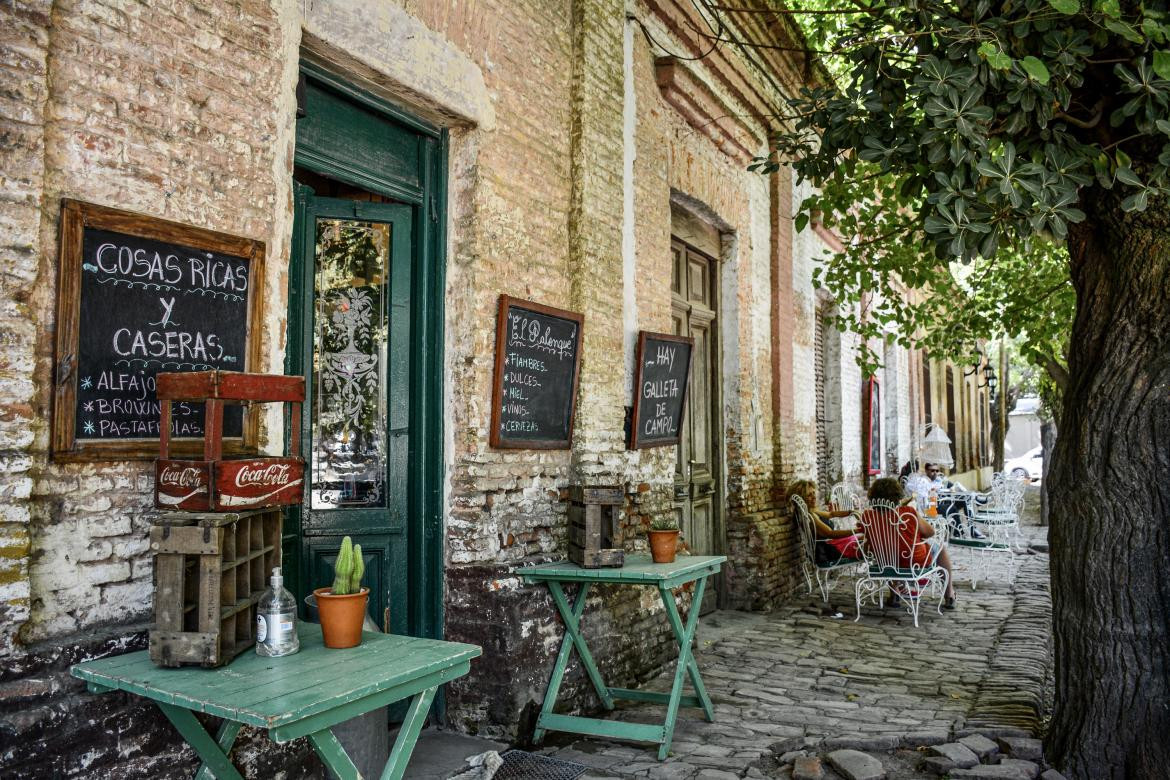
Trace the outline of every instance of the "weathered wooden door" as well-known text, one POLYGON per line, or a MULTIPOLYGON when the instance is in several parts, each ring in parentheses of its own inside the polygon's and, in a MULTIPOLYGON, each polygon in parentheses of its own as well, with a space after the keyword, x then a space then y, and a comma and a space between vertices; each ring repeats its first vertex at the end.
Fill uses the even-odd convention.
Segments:
POLYGON ((414 222, 410 205, 319 197, 308 186, 296 185, 299 279, 293 304, 299 316, 299 369, 307 378, 302 427, 307 489, 300 517, 301 574, 307 590, 330 585, 337 549, 346 534, 363 547, 371 617, 384 629, 406 634, 408 611, 407 555, 407 470, 410 419, 411 267, 414 222))
MULTIPOLYGON (((683 540, 695 554, 717 554, 722 552, 721 524, 722 506, 720 479, 720 436, 718 406, 718 378, 716 330, 716 261, 676 239, 672 244, 672 313, 674 334, 693 337, 694 344, 683 432, 677 451, 674 504, 683 540)), ((703 606, 704 612, 715 608, 718 586, 708 590, 703 606)))
POLYGON ((308 379, 303 423, 307 489, 303 503, 288 512, 282 538, 287 587, 303 598, 312 588, 331 584, 333 559, 344 534, 363 545, 371 594, 370 615, 385 631, 442 638, 443 510, 443 325, 446 132, 354 87, 313 62, 304 61, 299 85, 294 172, 296 209, 290 258, 286 371, 308 379))

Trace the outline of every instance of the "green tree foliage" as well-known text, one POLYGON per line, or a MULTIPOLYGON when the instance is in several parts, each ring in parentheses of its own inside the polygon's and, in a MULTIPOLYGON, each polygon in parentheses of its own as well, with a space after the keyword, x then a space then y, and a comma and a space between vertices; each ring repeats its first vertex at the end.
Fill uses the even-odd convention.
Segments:
MULTIPOLYGON (((800 208, 798 228, 817 217, 849 243, 828 265, 819 281, 843 301, 877 301, 848 314, 841 324, 869 337, 884 335, 892 322, 936 354, 961 357, 1001 327, 1022 343, 1023 353, 1063 381, 1064 344, 1074 302, 1064 247, 1071 226, 1087 218, 1078 204, 1080 188, 1090 184, 1124 191, 1123 209, 1141 210, 1170 191, 1170 31, 1162 5, 1078 0, 843 2, 803 2, 795 13, 836 82, 805 90, 792 103, 795 113, 773 156, 753 166, 765 171, 785 162, 819 188, 800 208), (905 302, 896 295, 876 297, 897 282, 927 291, 923 301, 905 302), (971 266, 967 272, 953 273, 956 260, 971 266), (924 248, 933 254, 934 262, 921 262, 924 248)), ((862 356, 870 369, 878 360, 873 353, 862 356)))
POLYGON ((811 37, 837 77, 801 91, 771 157, 757 162, 757 170, 789 165, 817 190, 798 210, 797 228, 822 218, 849 246, 827 265, 821 280, 855 311, 850 326, 871 337, 893 332, 947 353, 999 323, 1062 385, 1058 438, 1048 471, 1056 701, 1046 742, 1049 758, 1070 778, 1162 778, 1170 761, 1170 654, 1170 551, 1166 521, 1170 498, 1170 191, 1170 37, 1166 3, 1109 0, 840 0, 842 14, 823 14, 811 37), (902 286, 922 291, 923 301, 901 301, 902 286), (1059 360, 1071 313, 1067 365, 1059 360))

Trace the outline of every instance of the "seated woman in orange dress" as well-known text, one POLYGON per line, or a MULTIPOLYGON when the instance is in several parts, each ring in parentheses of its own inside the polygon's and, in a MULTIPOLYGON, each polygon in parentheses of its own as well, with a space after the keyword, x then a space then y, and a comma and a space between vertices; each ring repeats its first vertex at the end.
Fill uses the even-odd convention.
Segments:
POLYGON ((858 545, 859 537, 854 529, 834 529, 826 521, 835 518, 851 516, 850 511, 820 509, 816 503, 816 484, 812 480, 802 479, 792 483, 789 488, 789 495, 799 495, 808 507, 816 542, 814 553, 814 561, 820 565, 834 563, 842 559, 860 560, 862 556, 858 545))
POLYGON ((935 536, 935 529, 919 515, 912 502, 906 506, 907 499, 902 486, 895 478, 881 478, 874 481, 867 492, 870 501, 884 501, 897 505, 898 516, 911 520, 898 529, 905 543, 899 550, 899 567, 909 567, 911 563, 919 567, 926 567, 931 564, 936 564, 947 571, 948 577, 944 603, 944 609, 955 609, 955 593, 950 559, 947 551, 935 536))

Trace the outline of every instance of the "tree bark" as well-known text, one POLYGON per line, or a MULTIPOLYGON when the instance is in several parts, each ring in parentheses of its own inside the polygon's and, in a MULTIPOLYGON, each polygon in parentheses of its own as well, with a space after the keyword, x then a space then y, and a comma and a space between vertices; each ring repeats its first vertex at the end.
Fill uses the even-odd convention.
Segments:
POLYGON ((1051 525, 1050 514, 1049 474, 1051 468, 1052 454, 1058 432, 1056 422, 1046 420, 1041 423, 1041 442, 1043 458, 1040 512, 1040 525, 1045 526, 1051 525))
POLYGON ((1049 476, 1051 565, 1057 701, 1046 747, 1051 761, 1070 778, 1164 778, 1170 762, 1170 216, 1170 204, 1162 202, 1143 214, 1122 214, 1115 193, 1091 189, 1083 194, 1083 208, 1090 218, 1075 228, 1069 239, 1071 277, 1077 294, 1077 312, 1071 335, 1068 384, 1049 476))

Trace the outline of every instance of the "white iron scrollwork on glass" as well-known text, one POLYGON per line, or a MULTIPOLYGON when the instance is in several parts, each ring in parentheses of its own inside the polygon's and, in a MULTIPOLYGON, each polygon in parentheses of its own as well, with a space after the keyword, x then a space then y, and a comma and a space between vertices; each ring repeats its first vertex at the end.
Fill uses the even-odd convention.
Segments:
POLYGON ((390 226, 383 223, 321 219, 317 226, 315 296, 314 391, 312 414, 312 507, 386 507, 386 360, 388 291, 386 287, 390 226))

